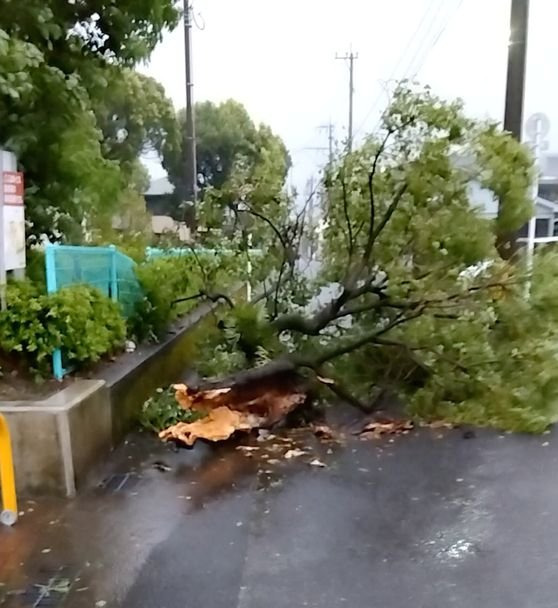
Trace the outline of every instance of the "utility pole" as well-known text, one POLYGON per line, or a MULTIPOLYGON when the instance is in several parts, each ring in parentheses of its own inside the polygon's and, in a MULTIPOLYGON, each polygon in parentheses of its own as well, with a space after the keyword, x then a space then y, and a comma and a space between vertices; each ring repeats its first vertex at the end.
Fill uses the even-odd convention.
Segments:
POLYGON ((328 139, 328 162, 330 166, 333 164, 334 158, 334 146, 333 148, 334 140, 333 134, 334 132, 334 127, 333 123, 329 122, 329 123, 319 126, 318 129, 327 131, 328 139))
MULTIPOLYGON (((528 34, 529 0, 511 0, 510 33, 509 47, 504 122, 504 129, 512 133, 517 140, 521 142, 523 127, 523 111, 525 91, 525 80, 528 34)), ((497 238, 497 247, 500 254, 505 260, 511 258, 517 250, 517 233, 498 233, 497 238)), ((505 213, 501 201, 498 210, 499 217, 505 213)))
POLYGON ((194 111, 192 65, 192 24, 190 0, 183 0, 184 20, 185 66, 186 96, 186 118, 184 142, 185 148, 185 202, 191 202, 194 206, 194 211, 197 200, 197 180, 195 124, 194 111))
POLYGON ((341 59, 349 62, 349 113, 348 126, 347 149, 349 153, 352 151, 353 137, 353 109, 354 87, 354 63, 357 58, 358 60, 358 53, 354 53, 352 50, 344 55, 336 55, 336 59, 341 59))
POLYGON ((508 55, 507 81, 505 107, 504 129, 512 133, 517 140, 522 140, 523 114, 528 34, 529 0, 512 0, 511 5, 510 30, 510 39, 508 55))

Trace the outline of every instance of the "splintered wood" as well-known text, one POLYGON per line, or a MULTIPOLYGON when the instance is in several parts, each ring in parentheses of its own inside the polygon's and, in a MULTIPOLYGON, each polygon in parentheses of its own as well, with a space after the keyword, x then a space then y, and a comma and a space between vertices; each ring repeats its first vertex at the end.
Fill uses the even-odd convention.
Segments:
POLYGON ((164 440, 173 440, 192 446, 198 438, 216 442, 228 439, 236 432, 272 426, 305 401, 306 395, 297 382, 286 378, 275 378, 273 382, 269 381, 209 390, 197 390, 182 384, 174 386, 178 403, 184 410, 193 410, 207 415, 192 423, 178 423, 160 432, 159 437, 164 440))

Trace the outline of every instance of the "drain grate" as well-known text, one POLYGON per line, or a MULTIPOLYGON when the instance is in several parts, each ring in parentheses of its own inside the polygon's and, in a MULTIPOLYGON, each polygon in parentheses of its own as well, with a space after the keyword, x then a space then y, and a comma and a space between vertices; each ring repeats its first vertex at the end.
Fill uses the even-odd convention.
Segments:
POLYGON ((135 487, 138 483, 140 478, 136 473, 124 473, 122 474, 115 474, 111 475, 101 482, 100 487, 110 493, 116 493, 124 491, 129 491, 135 487))

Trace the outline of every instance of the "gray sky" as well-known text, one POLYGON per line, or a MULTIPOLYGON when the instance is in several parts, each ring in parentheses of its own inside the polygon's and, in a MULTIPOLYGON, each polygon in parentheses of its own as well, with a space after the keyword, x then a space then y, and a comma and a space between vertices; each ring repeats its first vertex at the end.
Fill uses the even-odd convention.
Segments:
MULTIPOLYGON (((243 103, 255 121, 267 123, 284 139, 291 153, 295 167, 290 179, 298 187, 326 161, 326 153, 304 149, 327 145, 326 133, 316 128, 331 120, 338 140, 346 138, 348 81, 348 69, 344 62, 335 60, 336 53, 345 53, 351 48, 360 55, 355 65, 355 130, 357 139, 373 129, 386 102, 386 84, 393 80, 415 75, 419 81, 432 86, 435 92, 447 98, 462 97, 471 115, 501 119, 503 115, 509 23, 510 0, 346 0, 342 3, 330 0, 195 0, 194 11, 201 29, 193 29, 195 99, 217 101, 233 98, 243 103)), ((547 112, 553 124, 551 142, 558 141, 558 35, 558 0, 531 0, 531 11, 526 104, 526 116, 535 111, 547 112)), ((183 29, 179 27, 166 35, 143 70, 161 82, 177 108, 184 105, 183 29)), ((149 168, 154 176, 159 176, 163 170, 151 161, 149 168)))

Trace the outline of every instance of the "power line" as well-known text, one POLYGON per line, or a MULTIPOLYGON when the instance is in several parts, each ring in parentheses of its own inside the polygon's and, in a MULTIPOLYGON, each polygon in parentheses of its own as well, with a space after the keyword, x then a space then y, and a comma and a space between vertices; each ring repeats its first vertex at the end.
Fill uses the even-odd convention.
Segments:
MULTIPOLYGON (((431 0, 430 4, 428 5, 427 9, 424 13, 420 22, 410 39, 406 47, 399 57, 397 62, 393 69, 389 79, 387 80, 393 80, 395 77, 398 70, 409 50, 411 50, 412 44, 414 40, 420 33, 426 22, 428 15, 435 6, 436 4, 436 0, 431 0)), ((434 19, 440 11, 441 7, 444 0, 438 0, 438 6, 433 15, 434 19)))
POLYGON ((458 1, 453 10, 448 15, 442 27, 427 50, 422 59, 419 66, 412 75, 412 79, 416 78, 420 70, 421 70, 433 49, 435 48, 450 23, 459 11, 463 3, 463 0, 458 0, 458 1))
MULTIPOLYGON (((458 0, 451 10, 446 14, 445 19, 441 21, 437 24, 442 26, 437 31, 432 39, 429 46, 424 48, 422 53, 420 49, 429 38, 429 34, 433 28, 441 9, 441 4, 438 5, 438 9, 431 20, 427 30, 420 43, 418 51, 407 66, 402 78, 405 79, 410 76, 411 80, 415 79, 418 74, 424 65, 430 54, 436 46, 446 30, 451 21, 459 11, 463 3, 463 0, 458 0), (412 68, 416 61, 417 57, 421 57, 419 63, 413 73, 412 68)), ((357 130, 358 133, 364 126, 368 118, 377 107, 382 96, 382 93, 380 93, 357 130)), ((424 25, 426 15, 434 4, 432 3, 427 10, 421 21, 424 25)), ((402 61, 398 61, 398 66, 402 61)), ((395 75, 393 71, 392 77, 395 75)))
MULTIPOLYGON (((403 51, 400 55, 387 81, 388 83, 395 78, 399 69, 410 50, 412 50, 415 41, 426 25, 429 14, 435 9, 431 17, 427 30, 428 32, 440 11, 444 0, 431 0, 420 21, 417 27, 413 33, 403 51)), ((356 130, 355 135, 362 130, 367 120, 376 109, 381 101, 384 92, 380 92, 369 109, 360 125, 356 130)), ((424 36, 421 38, 424 40, 424 36)))

